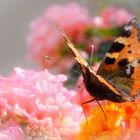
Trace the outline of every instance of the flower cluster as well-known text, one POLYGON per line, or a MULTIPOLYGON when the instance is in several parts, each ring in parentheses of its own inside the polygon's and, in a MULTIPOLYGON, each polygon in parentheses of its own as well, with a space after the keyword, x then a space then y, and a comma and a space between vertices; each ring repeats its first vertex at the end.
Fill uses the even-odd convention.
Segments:
POLYGON ((108 7, 104 9, 103 8, 100 14, 100 16, 93 17, 93 22, 94 26, 102 28, 109 28, 114 26, 118 27, 116 26, 121 26, 125 24, 134 17, 133 16, 133 15, 129 13, 129 12, 122 8, 118 8, 111 6, 109 7, 108 7))
POLYGON ((106 119, 102 111, 99 107, 99 106, 93 109, 92 115, 88 118, 88 120, 84 122, 81 126, 81 131, 77 136, 77 140, 86 140, 84 139, 91 140, 95 139, 98 140, 102 139, 109 140, 138 140, 140 136, 140 125, 139 127, 140 119, 140 106, 139 102, 137 103, 121 103, 123 104, 107 103, 106 105, 102 105, 104 111, 106 116, 106 119))
POLYGON ((49 7, 43 14, 32 21, 30 25, 30 29, 29 33, 27 37, 28 53, 29 58, 31 58, 39 62, 41 68, 55 69, 59 72, 68 73, 71 68, 74 64, 74 61, 72 61, 70 53, 68 53, 65 43, 63 39, 62 34, 59 30, 60 27, 69 37, 80 50, 90 58, 91 45, 95 45, 94 53, 98 51, 101 43, 105 41, 109 38, 109 40, 114 39, 113 37, 117 35, 119 31, 117 27, 119 27, 123 25, 127 22, 133 17, 132 14, 121 8, 109 7, 102 10, 100 16, 92 17, 89 13, 89 9, 75 2, 71 2, 63 5, 56 4, 49 7), (45 56, 49 56, 60 63, 57 64, 51 61, 46 60, 45 56), (102 30, 102 28, 107 28, 107 30, 102 30), (116 27, 115 29, 111 30, 112 27, 116 27), (102 39, 99 37, 102 36, 102 39))
POLYGON ((64 68, 68 70, 71 65, 72 61, 70 61, 70 58, 65 55, 66 51, 65 44, 63 39, 62 34, 59 30, 60 27, 73 41, 77 42, 82 40, 85 30, 90 26, 92 22, 90 18, 88 9, 79 5, 79 4, 74 2, 64 5, 65 6, 59 5, 52 5, 44 12, 45 13, 30 23, 30 32, 27 38, 28 49, 29 51, 29 56, 39 61, 39 62, 43 68, 48 67, 54 66, 57 65, 52 62, 49 63, 45 58, 46 55, 51 56, 53 59, 61 61, 61 66, 59 66, 58 68, 62 67, 61 68, 62 71, 64 68), (66 62, 68 68, 64 67, 64 66, 66 62), (63 56, 65 56, 65 59, 62 59, 63 56))
POLYGON ((63 87, 63 83, 66 79, 66 76, 60 74, 55 76, 50 74, 47 70, 41 71, 42 72, 37 72, 29 70, 24 70, 16 67, 14 74, 9 77, 0 77, 0 122, 1 124, 0 139, 15 140, 31 139, 54 140, 69 140, 73 139, 75 134, 79 129, 80 123, 83 118, 82 111, 81 107, 71 102, 72 98, 77 94, 73 91, 69 91, 63 87))

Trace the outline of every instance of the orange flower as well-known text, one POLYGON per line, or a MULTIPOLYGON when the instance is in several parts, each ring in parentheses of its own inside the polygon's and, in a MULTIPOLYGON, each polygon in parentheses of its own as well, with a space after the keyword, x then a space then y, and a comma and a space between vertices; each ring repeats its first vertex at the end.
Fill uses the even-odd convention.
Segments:
POLYGON ((102 105, 102 107, 105 113, 107 119, 105 119, 105 117, 102 111, 99 106, 95 107, 91 115, 88 119, 87 121, 83 122, 82 126, 81 124, 81 129, 79 133, 76 138, 76 140, 120 140, 138 140, 140 137, 140 103, 123 103, 119 104, 115 103, 110 103, 110 102, 105 105, 102 105))

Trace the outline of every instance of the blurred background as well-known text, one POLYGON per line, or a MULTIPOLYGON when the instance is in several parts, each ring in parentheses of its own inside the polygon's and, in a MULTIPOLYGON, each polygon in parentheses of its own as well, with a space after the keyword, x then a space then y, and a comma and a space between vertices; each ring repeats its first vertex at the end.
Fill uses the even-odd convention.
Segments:
MULTIPOLYGON (((26 37, 29 31, 29 23, 34 19, 43 13, 46 9, 48 7, 53 4, 60 4, 68 2, 72 0, 50 0, 52 1, 46 0, 0 0, 0 74, 4 75, 8 75, 12 72, 14 67, 18 67, 32 69, 38 69, 38 67, 36 63, 27 61, 27 50, 26 37)), ((104 7, 109 5, 113 5, 121 7, 126 9, 134 15, 138 17, 139 17, 140 14, 139 9, 140 5, 140 1, 138 0, 109 0, 78 0, 76 1, 82 4, 89 8, 91 15, 98 15, 99 11, 104 7)))

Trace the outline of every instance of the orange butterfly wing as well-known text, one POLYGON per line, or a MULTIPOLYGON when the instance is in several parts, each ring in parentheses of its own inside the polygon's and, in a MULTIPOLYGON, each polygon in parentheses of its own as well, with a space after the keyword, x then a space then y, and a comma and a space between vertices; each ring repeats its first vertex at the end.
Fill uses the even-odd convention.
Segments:
POLYGON ((77 62, 78 62, 81 71, 83 76, 85 85, 86 85, 86 89, 89 91, 90 95, 94 97, 97 100, 101 100, 105 99, 110 100, 116 102, 134 101, 135 100, 135 96, 134 98, 127 95, 125 96, 123 96, 122 92, 118 90, 118 89, 114 87, 114 85, 107 80, 101 76, 96 74, 89 66, 87 62, 81 55, 77 50, 73 44, 69 39, 64 32, 62 32, 63 36, 65 39, 68 45, 68 46, 73 53, 77 62))
POLYGON ((104 59, 99 68, 97 72, 98 75, 100 75, 111 82, 114 86, 124 94, 127 94, 131 96, 138 95, 136 94, 140 93, 140 21, 137 20, 139 19, 133 18, 124 28, 124 30, 121 36, 116 39, 109 50, 106 54, 104 59))

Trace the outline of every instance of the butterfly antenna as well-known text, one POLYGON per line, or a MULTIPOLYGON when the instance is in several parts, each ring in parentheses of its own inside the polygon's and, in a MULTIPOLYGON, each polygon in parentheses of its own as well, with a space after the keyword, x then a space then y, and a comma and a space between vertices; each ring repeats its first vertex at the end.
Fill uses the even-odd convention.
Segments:
POLYGON ((96 101, 98 104, 100 108, 103 113, 106 123, 107 121, 107 117, 101 105, 97 99, 96 100, 96 101))
POLYGON ((58 64, 58 62, 48 56, 45 56, 45 58, 57 64, 58 64))
POLYGON ((91 56, 90 63, 90 67, 92 67, 93 63, 93 57, 94 47, 95 47, 92 43, 91 48, 91 56))
MULTIPOLYGON (((46 59, 51 61, 55 63, 55 64, 59 64, 58 63, 57 61, 53 59, 48 56, 45 56, 46 59)), ((75 72, 79 74, 80 74, 80 72, 74 69, 71 70, 75 72)))

